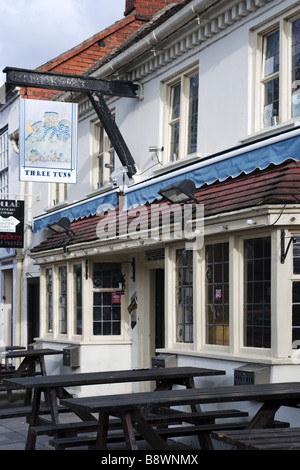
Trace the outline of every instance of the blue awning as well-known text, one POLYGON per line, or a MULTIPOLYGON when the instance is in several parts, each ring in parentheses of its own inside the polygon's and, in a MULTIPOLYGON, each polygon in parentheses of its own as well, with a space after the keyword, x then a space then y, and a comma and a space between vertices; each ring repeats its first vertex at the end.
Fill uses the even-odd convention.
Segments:
POLYGON ((241 147, 229 152, 220 153, 186 167, 152 179, 128 188, 126 192, 126 197, 127 209, 138 206, 140 204, 150 203, 161 198, 158 191, 167 185, 176 183, 185 179, 189 179, 193 181, 198 189, 205 184, 211 184, 217 181, 224 181, 230 177, 235 178, 243 173, 248 174, 257 169, 263 170, 271 164, 278 165, 289 159, 300 161, 300 130, 296 129, 279 135, 275 137, 241 147))
MULTIPOLYGON (((211 184, 217 181, 224 181, 230 177, 235 178, 243 173, 248 174, 257 169, 264 170, 271 164, 278 165, 289 159, 300 161, 300 127, 279 134, 273 137, 264 139, 255 143, 238 147, 232 150, 213 155, 208 158, 202 159, 194 163, 130 186, 126 189, 124 209, 128 209, 142 204, 151 203, 162 198, 157 191, 168 185, 176 183, 185 179, 191 179, 198 189, 205 184, 211 184)), ((49 224, 57 221, 63 217, 67 217, 71 221, 90 216, 110 208, 116 208, 118 204, 118 189, 104 194, 68 205, 67 207, 35 218, 33 232, 37 232, 46 229, 49 224)))
POLYGON ((117 207, 118 201, 117 191, 107 194, 103 195, 87 200, 83 202, 81 201, 67 206, 66 208, 58 210, 54 212, 41 216, 34 219, 33 232, 37 232, 41 230, 47 229, 48 225, 52 223, 57 221, 63 217, 67 217, 71 222, 80 218, 89 217, 87 216, 98 214, 110 208, 112 209, 117 207))

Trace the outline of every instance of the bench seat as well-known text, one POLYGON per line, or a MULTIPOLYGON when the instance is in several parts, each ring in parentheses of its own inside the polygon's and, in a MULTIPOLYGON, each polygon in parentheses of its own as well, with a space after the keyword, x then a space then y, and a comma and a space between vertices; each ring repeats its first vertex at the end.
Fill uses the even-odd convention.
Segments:
MULTIPOLYGON (((249 413, 234 409, 213 411, 189 412, 183 412, 171 409, 162 409, 160 413, 148 415, 145 419, 153 425, 160 426, 158 425, 165 426, 168 424, 180 424, 184 422, 215 422, 215 419, 247 417, 249 413)), ((35 435, 47 435, 60 434, 70 432, 79 432, 92 431, 97 430, 98 420, 82 422, 84 421, 62 424, 52 424, 40 426, 34 426, 29 430, 35 435)), ((110 420, 110 429, 122 426, 120 420, 110 420)))

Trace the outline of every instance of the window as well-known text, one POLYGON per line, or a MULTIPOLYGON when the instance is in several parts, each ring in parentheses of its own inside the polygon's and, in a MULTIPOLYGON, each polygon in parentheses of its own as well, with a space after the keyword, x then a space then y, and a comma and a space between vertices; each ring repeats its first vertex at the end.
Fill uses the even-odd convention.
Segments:
POLYGON ((244 346, 252 347, 271 348, 271 237, 268 237, 245 240, 244 243, 244 346))
POLYGON ((300 18, 292 23, 292 117, 300 115, 300 18))
POLYGON ((82 264, 77 264, 73 266, 73 272, 74 280, 73 278, 74 298, 74 332, 77 336, 82 334, 82 264))
POLYGON ((264 127, 269 126, 278 122, 279 114, 279 42, 280 38, 279 31, 275 31, 267 36, 265 36, 263 40, 264 62, 263 84, 264 90, 264 127))
POLYGON ((115 166, 115 152, 110 140, 107 135, 102 125, 99 123, 94 126, 94 166, 95 172, 93 172, 93 189, 101 188, 109 183, 109 179, 111 174, 114 170, 115 166))
POLYGON ((121 335, 121 294, 123 278, 121 271, 121 265, 117 263, 110 264, 108 263, 94 263, 93 268, 93 335, 121 335))
POLYGON ((191 250, 179 249, 181 250, 176 250, 176 322, 177 328, 176 341, 183 343, 193 343, 193 251, 191 250))
POLYGON ((207 245, 205 249, 206 265, 206 277, 205 281, 206 301, 206 341, 208 344, 225 345, 229 345, 229 243, 219 243, 217 244, 207 245))
MULTIPOLYGON (((296 342, 295 345, 296 349, 300 343, 300 281, 292 281, 292 343, 296 342)), ((296 235, 293 245, 293 275, 300 275, 300 237, 296 235)))
POLYGON ((52 268, 48 268, 50 269, 46 269, 46 322, 46 328, 48 333, 53 333, 53 285, 52 268))
POLYGON ((7 125, 4 129, 0 129, 0 189, 1 197, 6 194, 7 196, 8 192, 8 130, 7 125))
POLYGON ((174 161, 196 152, 197 148, 198 118, 198 105, 199 83, 199 76, 197 71, 189 74, 184 74, 168 86, 169 120, 168 118, 169 133, 168 131, 169 139, 168 145, 169 153, 169 160, 174 161))
POLYGON ((67 266, 60 266, 59 269, 59 333, 62 334, 66 334, 67 332, 67 266))
POLYGON ((257 97, 257 103, 260 115, 255 117, 254 131, 281 123, 296 117, 300 116, 300 18, 283 18, 275 25, 257 36, 258 42, 259 59, 256 66, 260 68, 259 73, 261 87, 255 86, 255 93, 257 97))

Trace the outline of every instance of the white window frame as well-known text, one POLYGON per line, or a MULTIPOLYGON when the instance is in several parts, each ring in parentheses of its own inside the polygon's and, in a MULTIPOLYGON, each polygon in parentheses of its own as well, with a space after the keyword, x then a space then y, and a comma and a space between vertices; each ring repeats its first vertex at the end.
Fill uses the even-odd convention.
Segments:
POLYGON ((279 124, 280 125, 293 121, 299 121, 300 115, 292 116, 292 94, 293 90, 292 77, 292 23, 300 18, 300 11, 298 7, 283 15, 281 15, 266 24, 251 31, 250 36, 250 43, 251 57, 253 58, 252 67, 252 95, 253 99, 249 107, 250 131, 252 133, 270 129, 279 124), (278 119, 273 120, 271 126, 264 126, 264 83, 277 75, 279 78, 279 114, 278 119), (264 44, 264 38, 277 30, 279 31, 279 72, 266 77, 264 75, 264 54, 263 50, 264 44))
MULTIPOLYGON (((91 124, 92 146, 92 161, 91 182, 92 190, 100 189, 104 187, 110 183, 110 174, 114 171, 115 167, 115 151, 107 134, 104 129, 102 125, 99 121, 93 121, 91 124), (100 137, 101 135, 103 148, 99 150, 99 143, 100 137)), ((114 118, 113 111, 112 113, 114 118)))
MULTIPOLYGON (((183 71, 162 84, 163 89, 162 93, 165 105, 164 122, 164 130, 163 135, 165 136, 164 141, 164 163, 175 162, 188 156, 196 154, 197 151, 189 153, 188 149, 189 131, 188 127, 189 121, 189 102, 190 80, 193 76, 199 74, 199 70, 198 66, 193 66, 183 71), (180 116, 175 118, 172 117, 172 92, 177 85, 181 85, 180 96, 180 116), (173 156, 171 154, 172 150, 171 145, 172 127, 176 122, 179 123, 179 137, 178 154, 173 156)), ((199 104, 198 106, 198 118, 199 116, 199 104)), ((198 136, 198 124, 197 126, 197 138, 198 136)), ((198 89, 198 99, 199 97, 199 87, 198 89)))

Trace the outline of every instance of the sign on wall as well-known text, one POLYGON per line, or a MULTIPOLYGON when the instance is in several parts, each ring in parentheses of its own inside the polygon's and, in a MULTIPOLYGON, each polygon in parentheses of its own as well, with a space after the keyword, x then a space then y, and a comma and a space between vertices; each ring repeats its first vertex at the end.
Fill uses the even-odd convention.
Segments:
POLYGON ((12 200, 0 200, 0 248, 23 248, 24 234, 24 201, 12 200))
POLYGON ((78 105, 73 103, 67 103, 61 102, 20 99, 20 138, 19 142, 20 154, 20 180, 27 181, 36 181, 66 183, 76 183, 77 159, 77 134, 78 112, 78 105))

